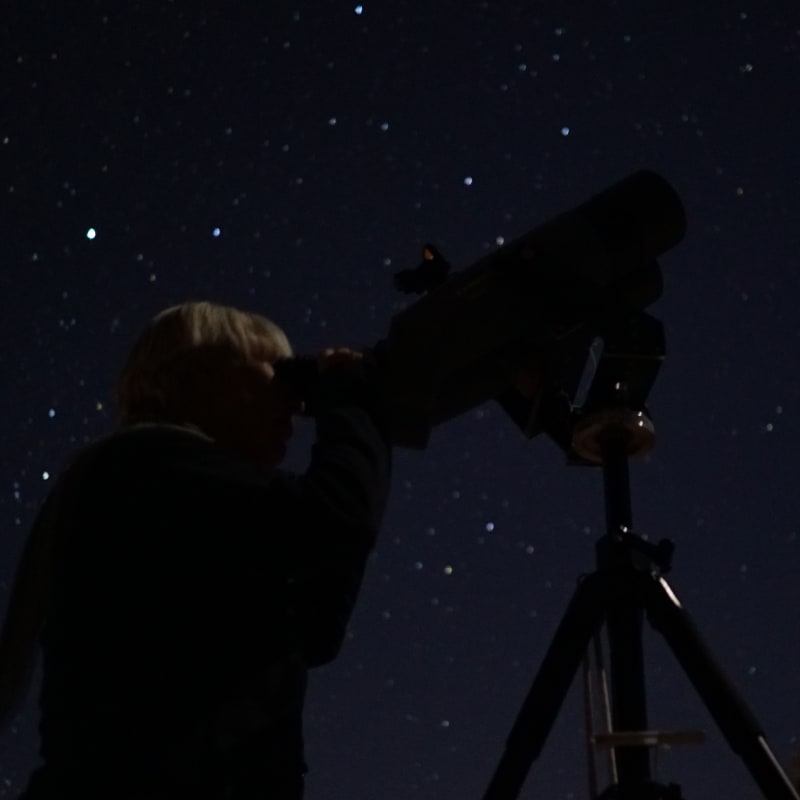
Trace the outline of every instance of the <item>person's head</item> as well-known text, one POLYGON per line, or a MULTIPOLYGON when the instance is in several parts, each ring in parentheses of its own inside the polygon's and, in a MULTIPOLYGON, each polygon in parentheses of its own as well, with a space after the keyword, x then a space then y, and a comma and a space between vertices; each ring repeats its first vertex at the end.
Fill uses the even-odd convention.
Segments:
POLYGON ((286 335, 275 323, 260 315, 209 302, 190 302, 163 310, 150 322, 134 345, 120 376, 117 387, 117 403, 120 422, 124 425, 140 422, 162 422, 193 425, 239 455, 274 466, 282 459, 292 430, 290 417, 301 409, 301 404, 280 381, 274 381, 274 361, 293 354, 286 335))

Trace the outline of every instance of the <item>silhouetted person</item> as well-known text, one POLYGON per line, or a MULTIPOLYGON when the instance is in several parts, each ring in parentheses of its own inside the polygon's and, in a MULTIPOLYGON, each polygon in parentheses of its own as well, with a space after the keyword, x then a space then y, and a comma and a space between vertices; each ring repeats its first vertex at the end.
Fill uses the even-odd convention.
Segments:
POLYGON ((118 383, 119 430, 81 451, 61 476, 34 523, 16 577, 0 647, 0 711, 7 721, 23 695, 39 641, 44 655, 40 730, 43 765, 33 774, 23 800, 176 800, 296 799, 302 797, 303 758, 301 716, 308 668, 330 662, 339 650, 383 511, 389 484, 390 459, 377 392, 358 353, 327 351, 318 361, 317 433, 307 472, 298 476, 278 470, 301 401, 275 373, 273 363, 292 353, 283 331, 263 317, 210 303, 189 303, 159 313, 136 343, 118 383))

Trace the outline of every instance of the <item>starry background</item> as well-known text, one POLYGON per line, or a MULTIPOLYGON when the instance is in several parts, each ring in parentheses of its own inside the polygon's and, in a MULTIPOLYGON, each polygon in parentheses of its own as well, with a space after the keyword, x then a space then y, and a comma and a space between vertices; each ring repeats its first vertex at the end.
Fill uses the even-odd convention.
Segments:
MULTIPOLYGON (((800 438, 798 186, 800 7, 786 0, 629 0, 369 2, 100 2, 48 4, 31 0, 8 5, 0 57, 0 158, 2 162, 1 368, 0 573, 3 604, 27 528, 62 462, 81 444, 114 428, 110 386, 133 338, 155 311, 185 299, 211 298, 266 313, 286 328, 298 353, 333 345, 370 346, 385 335, 392 317, 409 301, 392 290, 392 273, 418 263, 423 242, 432 241, 460 268, 639 168, 656 169, 674 185, 686 205, 689 225, 686 240, 662 258, 666 291, 651 311, 665 322, 668 356, 649 401, 659 437, 655 451, 632 465, 635 524, 652 538, 671 537, 678 547, 671 583, 764 726, 771 745, 786 767, 800 748, 800 616, 797 449, 800 438)), ((593 569, 593 542, 604 532, 600 473, 566 466, 558 448, 543 436, 527 440, 498 406, 489 404, 437 428, 424 451, 397 450, 392 501, 340 659, 313 675, 307 710, 308 799, 480 797, 502 752, 503 742, 580 574, 593 569)), ((660 639, 647 629, 651 727, 707 730, 707 744, 659 754, 658 779, 680 783, 686 797, 758 798, 758 792, 660 639)), ((587 797, 581 693, 574 686, 522 797, 587 797)), ((0 794, 13 798, 37 758, 34 698, 0 748, 0 794)), ((312 432, 300 429, 288 465, 302 470, 312 432)))

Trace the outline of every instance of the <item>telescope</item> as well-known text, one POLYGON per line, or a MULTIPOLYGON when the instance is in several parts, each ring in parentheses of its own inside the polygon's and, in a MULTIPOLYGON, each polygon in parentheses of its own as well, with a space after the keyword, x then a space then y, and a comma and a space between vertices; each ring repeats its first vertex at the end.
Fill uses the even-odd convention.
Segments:
MULTIPOLYGON (((393 317, 387 336, 371 349, 371 362, 387 413, 391 443, 423 450, 434 427, 488 401, 496 400, 528 437, 546 432, 567 452, 572 463, 581 463, 591 454, 576 452, 571 430, 578 395, 590 356, 599 359, 585 408, 595 405, 642 407, 664 355, 662 324, 643 311, 662 295, 662 277, 657 258, 684 238, 686 217, 678 194, 664 178, 645 169, 627 177, 578 206, 548 221, 456 273, 433 245, 425 245, 420 266, 397 273, 394 283, 400 291, 424 295, 393 317), (602 344, 602 357, 595 353, 597 343, 602 344)), ((277 363, 275 372, 303 397, 312 414, 319 381, 315 358, 293 358, 277 363)))
POLYGON ((614 382, 617 403, 639 408, 653 383, 664 352, 662 325, 643 311, 662 295, 662 271, 656 259, 684 238, 686 216, 678 194, 664 178, 651 171, 637 171, 578 206, 538 226, 461 271, 454 272, 434 247, 426 245, 421 266, 396 274, 398 289, 425 295, 393 317, 387 337, 374 348, 390 416, 391 440, 398 445, 419 449, 426 447, 432 428, 487 401, 496 400, 528 437, 547 432, 576 461, 584 457, 573 451, 568 423, 587 364, 599 342, 603 348, 588 403, 607 403, 608 379, 614 382))
POLYGON ((667 181, 651 171, 640 171, 527 233, 460 272, 454 272, 434 247, 426 246, 421 266, 397 274, 398 289, 425 294, 393 318, 388 335, 374 350, 390 417, 390 435, 395 444, 424 448, 433 427, 493 398, 529 438, 544 431, 566 452, 569 463, 602 467, 607 532, 595 543, 596 571, 583 573, 506 740, 501 758, 482 800, 517 800, 532 766, 541 753, 582 661, 585 665, 587 712, 591 709, 591 652, 597 665, 595 676, 606 702, 601 714, 606 731, 587 724, 589 750, 607 745, 610 785, 601 793, 593 762, 589 774, 590 796, 595 800, 684 800, 679 784, 661 784, 652 778, 650 749, 704 741, 703 732, 654 730, 649 724, 643 642, 643 620, 662 635, 734 752, 742 759, 766 800, 800 800, 767 743, 764 732, 666 580, 675 547, 669 538, 653 543, 633 525, 628 461, 652 447, 656 437, 645 404, 665 353, 663 325, 645 310, 662 295, 662 277, 657 258, 683 239, 687 223, 681 200, 667 181), (608 665, 606 672, 601 632, 606 634, 608 665))
MULTIPOLYGON (((759 724, 715 658, 664 577, 671 569, 674 545, 668 538, 654 544, 633 528, 628 460, 652 447, 655 435, 645 404, 665 354, 663 325, 645 310, 662 295, 662 275, 657 259, 683 238, 687 224, 682 203, 669 183, 652 171, 638 171, 570 210, 535 228, 463 270, 454 272, 435 246, 425 245, 422 264, 394 276, 398 290, 423 295, 393 317, 388 333, 364 361, 376 379, 369 383, 380 395, 392 444, 423 449, 434 427, 490 400, 496 400, 529 438, 545 432, 566 452, 569 464, 602 466, 607 530, 595 545, 597 569, 581 578, 514 723, 483 800, 516 800, 542 749, 582 661, 597 660, 607 731, 586 730, 591 747, 608 746, 611 785, 601 794, 592 762, 589 793, 593 800, 684 800, 679 786, 652 780, 649 748, 703 741, 702 732, 653 730, 648 723, 643 636, 644 618, 661 633, 735 753, 743 760, 767 800, 800 800, 767 744, 759 724), (600 631, 606 631, 609 658, 606 672, 600 631)), ((321 383, 315 360, 291 359, 275 367, 312 404, 321 383)))

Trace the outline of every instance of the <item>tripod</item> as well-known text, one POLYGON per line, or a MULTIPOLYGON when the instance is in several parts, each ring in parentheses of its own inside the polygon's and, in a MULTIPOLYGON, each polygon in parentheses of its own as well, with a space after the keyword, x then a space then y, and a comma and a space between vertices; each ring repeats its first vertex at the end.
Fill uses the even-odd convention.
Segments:
POLYGON ((533 761, 537 759, 589 645, 605 622, 609 642, 612 703, 611 716, 616 738, 617 782, 601 794, 598 800, 683 800, 679 785, 662 786, 651 779, 648 748, 654 737, 648 730, 642 635, 644 616, 661 633, 734 752, 738 754, 767 800, 800 800, 769 748, 760 726, 714 657, 663 576, 669 569, 673 546, 666 539, 655 546, 632 531, 628 458, 651 445, 652 427, 644 413, 617 409, 592 414, 574 429, 573 448, 586 460, 603 465, 607 533, 596 544, 596 571, 582 580, 573 596, 508 737, 506 749, 482 800, 510 800, 519 794, 533 761))

